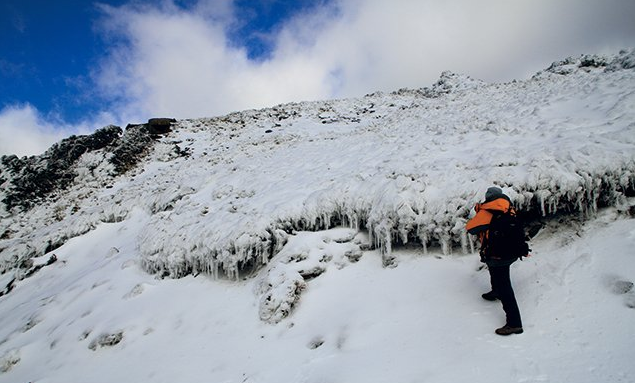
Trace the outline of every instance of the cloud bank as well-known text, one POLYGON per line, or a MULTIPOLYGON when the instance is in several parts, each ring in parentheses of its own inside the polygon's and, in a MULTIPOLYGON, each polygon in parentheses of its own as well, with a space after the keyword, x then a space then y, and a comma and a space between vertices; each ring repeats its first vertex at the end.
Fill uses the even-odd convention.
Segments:
POLYGON ((40 118, 36 109, 30 105, 25 105, 21 106, 9 107, 0 110, 0 138, 0 154, 6 154, 10 153, 20 156, 38 153, 44 148, 50 146, 50 144, 64 137, 64 131, 55 131, 55 127, 47 123, 40 118))
MULTIPOLYGON (((431 85, 443 70, 459 72, 490 82, 506 81, 526 78, 558 59, 584 53, 612 53, 631 46, 635 40, 635 3, 631 0, 482 0, 450 0, 442 2, 430 0, 333 0, 296 15, 262 38, 270 42, 271 50, 265 57, 249 58, 247 46, 233 38, 232 30, 241 23, 241 10, 230 0, 217 1, 201 0, 185 9, 168 0, 156 5, 133 3, 119 7, 101 6, 103 17, 95 29, 109 43, 109 49, 92 72, 96 92, 104 101, 112 123, 140 122, 155 116, 189 118, 218 115, 238 110, 268 106, 284 102, 358 96, 378 90, 390 91, 405 87, 413 88, 431 85)), ((50 132, 52 128, 38 125, 37 119, 31 119, 30 132, 50 132)))
POLYGON ((25 104, 6 107, 0 110, 0 155, 14 154, 20 157, 41 154, 53 144, 72 135, 89 134, 96 129, 110 124, 114 117, 106 113, 101 113, 89 120, 73 125, 67 124, 56 115, 44 115, 30 104, 25 104))

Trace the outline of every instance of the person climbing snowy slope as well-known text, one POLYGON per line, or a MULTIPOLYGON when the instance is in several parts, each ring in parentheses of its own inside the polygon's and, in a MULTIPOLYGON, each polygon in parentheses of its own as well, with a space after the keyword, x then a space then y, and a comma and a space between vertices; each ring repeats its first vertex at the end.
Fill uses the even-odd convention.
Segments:
POLYGON ((490 276, 491 286, 491 291, 482 294, 483 299, 490 301, 500 300, 506 315, 506 324, 502 327, 495 330, 496 334, 503 335, 519 334, 524 333, 519 309, 512 286, 510 276, 510 266, 518 257, 515 251, 507 246, 501 246, 493 243, 493 237, 491 227, 493 222, 501 216, 515 217, 515 211, 508 196, 507 197, 499 187, 491 187, 486 191, 484 203, 475 204, 476 215, 466 223, 466 228, 469 234, 478 235, 481 245, 480 253, 482 262, 487 264, 490 276))

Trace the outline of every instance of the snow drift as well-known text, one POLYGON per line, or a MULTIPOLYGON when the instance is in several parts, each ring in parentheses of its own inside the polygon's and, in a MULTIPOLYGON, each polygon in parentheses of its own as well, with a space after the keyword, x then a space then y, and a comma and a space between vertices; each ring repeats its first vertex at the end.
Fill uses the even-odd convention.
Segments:
MULTIPOLYGON (((614 57, 588 56, 560 61, 528 80, 501 84, 489 84, 446 71, 432 88, 372 94, 358 99, 292 103, 261 110, 249 110, 215 118, 179 121, 171 125, 172 131, 157 141, 145 161, 122 176, 106 165, 111 155, 106 147, 85 153, 72 165, 76 175, 73 184, 42 199, 39 206, 25 211, 3 205, 0 237, 1 270, 27 270, 32 257, 40 256, 101 223, 125 220, 136 206, 152 216, 138 239, 144 269, 162 276, 179 277, 200 272, 237 278, 262 267, 283 247, 289 234, 301 230, 320 230, 342 225, 368 233, 371 246, 380 249, 384 266, 395 266, 392 246, 414 242, 425 248, 438 245, 446 255, 460 248, 465 253, 475 246, 463 228, 472 206, 493 183, 501 187, 530 218, 562 212, 590 214, 599 206, 623 204, 635 187, 635 53, 624 51, 614 57)), ((14 174, 2 168, 3 191, 9 190, 14 174)))

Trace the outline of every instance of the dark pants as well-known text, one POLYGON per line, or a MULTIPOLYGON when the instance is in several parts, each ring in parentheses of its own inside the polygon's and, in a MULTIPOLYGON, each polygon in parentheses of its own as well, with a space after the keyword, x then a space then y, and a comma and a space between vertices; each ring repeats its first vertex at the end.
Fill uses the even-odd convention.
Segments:
POLYGON ((492 290, 501 302, 506 315, 506 324, 511 327, 522 327, 522 324, 519 310, 511 283, 510 276, 510 265, 496 266, 488 266, 491 280, 492 290))

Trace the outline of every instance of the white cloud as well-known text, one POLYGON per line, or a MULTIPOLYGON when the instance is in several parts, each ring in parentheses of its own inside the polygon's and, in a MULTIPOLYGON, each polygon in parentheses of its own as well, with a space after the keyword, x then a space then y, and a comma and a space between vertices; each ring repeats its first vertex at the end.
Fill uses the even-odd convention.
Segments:
POLYGON ((129 115, 192 117, 208 116, 250 107, 266 106, 273 103, 297 99, 327 97, 320 71, 325 71, 320 62, 315 62, 303 55, 294 55, 263 62, 249 61, 245 48, 232 46, 225 31, 232 19, 211 19, 205 16, 172 8, 167 13, 163 8, 150 10, 131 7, 103 7, 107 14, 108 31, 124 38, 125 44, 114 49, 105 61, 96 76, 100 87, 106 96, 117 100, 118 114, 129 115))
POLYGON ((54 116, 42 116, 31 104, 25 104, 6 107, 0 110, 0 147, 0 155, 7 155, 14 154, 21 157, 41 154, 53 144, 64 138, 74 134, 87 134, 91 132, 97 127, 108 125, 104 121, 111 121, 113 116, 106 114, 99 114, 94 122, 82 122, 75 125, 67 125, 54 116))
POLYGON ((181 10, 167 1, 157 8, 128 6, 105 9, 110 32, 125 42, 109 55, 97 76, 102 91, 119 101, 117 108, 120 115, 192 117, 216 115, 242 109, 298 100, 356 96, 377 90, 393 90, 402 87, 429 86, 444 69, 456 71, 489 81, 503 81, 526 77, 555 60, 571 55, 616 50, 631 43, 635 34, 632 18, 635 14, 635 4, 629 0, 528 0, 511 2, 506 0, 451 0, 447 1, 397 0, 388 2, 376 0, 340 0, 306 14, 298 15, 273 36, 275 49, 265 61, 249 61, 245 49, 229 42, 227 30, 239 17, 229 1, 222 2, 221 11, 213 14, 210 1, 202 1, 191 11, 181 10))
MULTIPOLYGON (((430 85, 443 70, 452 70, 490 81, 506 81, 516 78, 526 77, 555 60, 568 56, 626 47, 635 40, 635 24, 631 22, 635 14, 635 3, 624 0, 597 1, 591 0, 542 0, 520 1, 494 0, 472 1, 468 0, 430 1, 368 1, 342 0, 340 4, 340 17, 334 19, 318 32, 313 31, 316 43, 312 48, 313 56, 320 58, 325 66, 339 67, 344 79, 340 91, 345 95, 359 94, 377 89, 388 90, 404 86, 413 87, 430 85)), ((301 20, 286 33, 290 36, 312 33, 301 20)))
POLYGON ((47 123, 40 118, 37 111, 30 105, 8 107, 0 110, 0 136, 4 138, 0 142, 0 154, 15 154, 19 156, 37 154, 43 152, 53 143, 65 136, 65 132, 56 130, 55 127, 47 123))

